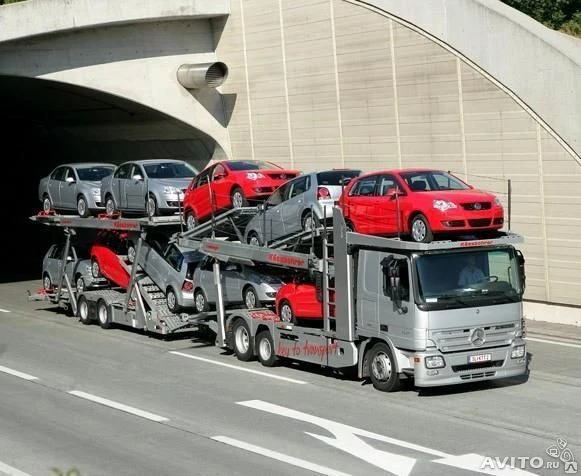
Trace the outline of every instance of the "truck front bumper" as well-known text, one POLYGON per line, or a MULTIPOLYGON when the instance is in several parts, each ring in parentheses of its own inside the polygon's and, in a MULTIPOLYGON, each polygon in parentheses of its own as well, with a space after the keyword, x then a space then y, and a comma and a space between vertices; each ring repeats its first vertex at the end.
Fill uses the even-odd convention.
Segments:
POLYGON ((528 368, 525 341, 517 338, 511 346, 498 348, 475 350, 445 354, 435 351, 431 351, 415 354, 413 375, 416 387, 424 387, 451 385, 479 381, 498 379, 519 376, 525 374, 528 368), (433 357, 438 356, 443 358, 445 366, 438 368, 426 368, 426 357, 433 357), (522 356, 514 358, 510 356, 522 346, 523 347, 522 356))

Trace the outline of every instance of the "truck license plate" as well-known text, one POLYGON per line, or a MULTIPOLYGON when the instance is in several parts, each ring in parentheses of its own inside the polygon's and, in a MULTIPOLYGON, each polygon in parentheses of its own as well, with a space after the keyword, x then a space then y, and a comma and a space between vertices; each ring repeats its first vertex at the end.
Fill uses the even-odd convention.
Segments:
POLYGON ((468 358, 468 363, 478 363, 482 362, 491 361, 492 357, 492 354, 478 354, 476 355, 470 355, 468 358))

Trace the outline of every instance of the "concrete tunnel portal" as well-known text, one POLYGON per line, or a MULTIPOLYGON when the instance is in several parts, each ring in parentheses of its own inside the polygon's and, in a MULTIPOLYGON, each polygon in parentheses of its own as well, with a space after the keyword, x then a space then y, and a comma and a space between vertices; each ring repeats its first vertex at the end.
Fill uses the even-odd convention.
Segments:
POLYGON ((139 159, 173 158, 187 161, 200 170, 205 166, 217 147, 215 141, 206 134, 167 115, 138 103, 98 91, 53 81, 0 75, 0 102, 2 109, 0 122, 3 141, 3 209, 5 214, 0 255, 4 266, 0 266, 0 282, 7 282, 40 278, 42 257, 52 243, 63 238, 62 230, 37 225, 28 219, 42 208, 37 193, 39 180, 59 164, 69 162, 109 162, 117 164, 128 160, 139 159))

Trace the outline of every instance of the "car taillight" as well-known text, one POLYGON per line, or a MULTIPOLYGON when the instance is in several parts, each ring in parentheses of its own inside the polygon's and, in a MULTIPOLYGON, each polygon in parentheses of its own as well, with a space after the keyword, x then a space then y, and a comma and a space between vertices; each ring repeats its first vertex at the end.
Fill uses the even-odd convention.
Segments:
POLYGON ((190 281, 184 281, 182 286, 182 290, 185 291, 192 291, 193 289, 193 283, 190 281))
POLYGON ((319 200, 323 199, 327 199, 331 198, 331 195, 329 191, 326 187, 319 187, 317 191, 317 199, 319 200))

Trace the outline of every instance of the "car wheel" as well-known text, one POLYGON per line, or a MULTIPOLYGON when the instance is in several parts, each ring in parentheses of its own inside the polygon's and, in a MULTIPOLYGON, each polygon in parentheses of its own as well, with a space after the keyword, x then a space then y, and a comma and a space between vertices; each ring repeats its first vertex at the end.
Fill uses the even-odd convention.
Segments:
POLYGON ((235 187, 237 188, 234 188, 231 194, 231 204, 233 208, 238 208, 245 207, 248 205, 248 201, 247 201, 241 188, 239 187, 235 187))
POLYGON ((117 208, 114 200, 112 196, 108 195, 106 198, 105 206, 105 210, 107 215, 112 215, 116 212, 117 208))
POLYGON ((98 278, 101 277, 100 267, 98 261, 94 258, 93 257, 91 264, 91 271, 92 275, 94 278, 98 278))
POLYGON ((368 361, 369 369, 369 374, 374 387, 378 390, 388 392, 399 390, 400 380, 396 370, 395 362, 390 349, 388 345, 381 341, 373 346, 369 352, 368 361))
POLYGON ((84 296, 79 296, 77 303, 77 314, 82 324, 87 325, 91 324, 92 320, 89 316, 89 308, 87 300, 84 296))
POLYGON ((296 318, 293 309, 288 301, 284 300, 280 305, 279 316, 281 321, 293 324, 296 324, 296 318))
POLYGON ((208 305, 206 297, 204 293, 201 289, 199 289, 195 291, 194 298, 196 311, 199 313, 209 311, 209 305, 208 305))
POLYGON ((314 214, 310 211, 309 211, 303 216, 302 221, 302 227, 304 231, 310 231, 316 229, 319 225, 319 221, 317 217, 313 215, 314 214))
POLYGON ((263 365, 267 367, 272 367, 276 365, 279 361, 278 357, 275 353, 275 348, 273 340, 271 334, 269 330, 263 330, 257 335, 256 340, 256 347, 258 359, 261 363, 263 365))
POLYGON ((77 293, 82 293, 85 289, 85 283, 84 279, 81 275, 77 275, 75 280, 75 284, 77 293))
POLYGON ((53 206, 51 200, 49 196, 45 194, 43 197, 43 211, 44 213, 48 213, 52 210, 53 206))
POLYGON ((180 307, 178 303, 177 296, 173 288, 168 288, 166 295, 167 306, 172 313, 179 313, 180 311, 180 307))
POLYGON ((160 215, 159 214, 159 212, 157 202, 153 194, 149 194, 146 205, 147 207, 147 211, 148 217, 152 217, 160 215))
POLYGON ((249 285, 244 290, 243 295, 243 299, 246 309, 255 309, 261 307, 261 303, 254 288, 249 285))
POLYGON ((198 223, 197 222, 196 216, 194 215, 193 211, 189 210, 186 212, 186 220, 185 218, 186 223, 186 227, 189 231, 190 230, 196 227, 198 223))
POLYGON ((136 249, 133 243, 131 241, 129 244, 128 242, 127 253, 127 260, 130 264, 134 264, 136 256, 136 249))
POLYGON ((79 216, 85 218, 89 216, 90 215, 88 207, 87 202, 84 196, 83 197, 82 195, 78 197, 77 202, 77 211, 79 216))
POLYGON ((49 274, 48 273, 44 273, 43 278, 43 288, 45 291, 49 291, 52 290, 52 281, 49 274))
POLYGON ((97 310, 99 322, 100 326, 104 329, 109 329, 112 323, 111 308, 105 301, 101 299, 97 304, 97 310))
POLYGON ((422 214, 418 214, 413 217, 410 226, 410 233, 413 241, 417 242, 428 243, 433 240, 433 234, 431 230, 428 222, 426 218, 422 214))
POLYGON ((243 319, 239 319, 234 322, 233 329, 234 351, 238 359, 242 361, 248 361, 252 359, 253 355, 253 344, 251 335, 247 324, 243 319))
POLYGON ((349 232, 355 232, 355 229, 353 225, 350 221, 346 221, 346 231, 349 232))
POLYGON ((262 246, 262 243, 258 234, 259 233, 252 231, 254 232, 250 232, 247 238, 247 243, 253 246, 262 246))

